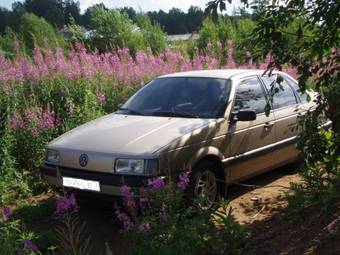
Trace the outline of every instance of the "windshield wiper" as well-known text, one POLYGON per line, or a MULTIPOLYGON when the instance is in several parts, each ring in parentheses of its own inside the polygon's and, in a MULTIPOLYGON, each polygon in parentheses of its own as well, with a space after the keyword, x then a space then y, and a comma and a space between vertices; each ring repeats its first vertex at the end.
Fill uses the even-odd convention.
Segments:
POLYGON ((138 111, 132 109, 121 107, 117 108, 122 111, 126 111, 127 114, 136 115, 144 115, 144 114, 138 111))
POLYGON ((193 114, 185 112, 181 112, 165 111, 156 111, 158 112, 153 112, 154 117, 155 116, 159 116, 174 117, 179 117, 194 118, 198 118, 200 117, 193 114))

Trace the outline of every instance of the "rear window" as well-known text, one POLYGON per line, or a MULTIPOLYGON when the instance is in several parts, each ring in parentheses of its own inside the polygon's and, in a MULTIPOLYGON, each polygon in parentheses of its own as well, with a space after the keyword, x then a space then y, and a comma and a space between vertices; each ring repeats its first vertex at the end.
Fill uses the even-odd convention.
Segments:
POLYGON ((294 92, 292 88, 287 82, 285 79, 278 79, 278 75, 272 75, 270 76, 263 76, 262 78, 269 93, 272 101, 273 109, 277 109, 297 104, 297 100, 294 92))
POLYGON ((301 102, 307 102, 308 94, 306 92, 302 93, 300 88, 298 84, 298 83, 289 77, 288 76, 284 76, 284 78, 292 87, 294 89, 301 100, 301 102))

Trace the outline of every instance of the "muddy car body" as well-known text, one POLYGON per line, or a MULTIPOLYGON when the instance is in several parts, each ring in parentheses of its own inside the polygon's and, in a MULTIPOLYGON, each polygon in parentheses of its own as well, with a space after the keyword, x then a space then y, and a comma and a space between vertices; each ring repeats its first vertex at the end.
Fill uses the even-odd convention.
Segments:
POLYGON ((297 160, 298 156, 295 146, 299 133, 298 122, 314 104, 312 100, 307 100, 307 95, 314 97, 312 92, 300 93, 296 80, 283 72, 273 72, 273 76, 263 75, 264 70, 207 70, 177 73, 159 77, 142 88, 133 96, 116 112, 90 122, 66 133, 49 144, 46 159, 40 170, 52 185, 84 190, 113 195, 120 195, 120 187, 123 183, 137 188, 146 184, 150 178, 157 176, 177 175, 182 171, 191 171, 192 194, 206 197, 213 201, 222 189, 217 180, 223 180, 227 183, 244 179, 297 160), (276 93, 272 93, 274 87, 280 87, 276 93))

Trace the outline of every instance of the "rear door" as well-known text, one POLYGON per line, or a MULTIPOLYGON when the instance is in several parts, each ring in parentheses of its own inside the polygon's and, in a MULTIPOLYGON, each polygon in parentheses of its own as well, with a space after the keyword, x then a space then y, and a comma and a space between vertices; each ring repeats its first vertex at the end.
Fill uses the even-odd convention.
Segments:
POLYGON ((257 152, 275 141, 275 133, 274 116, 272 112, 267 117, 265 113, 265 108, 268 102, 265 91, 260 81, 257 76, 242 78, 238 83, 236 90, 234 101, 233 111, 236 112, 240 110, 252 110, 256 112, 256 120, 252 121, 233 121, 231 120, 229 128, 230 137, 229 152, 230 157, 226 160, 230 174, 230 180, 234 180, 243 178, 247 176, 253 175, 265 168, 269 162, 264 160, 252 164, 258 155, 257 152))
POLYGON ((275 120, 276 132, 276 141, 280 142, 297 136, 299 132, 298 127, 298 122, 299 118, 303 118, 303 115, 305 111, 302 106, 298 97, 289 83, 285 80, 282 75, 280 79, 276 74, 271 76, 266 76, 260 77, 264 82, 266 88, 269 92, 271 99, 272 103, 272 107, 276 121, 275 120))
POLYGON ((265 76, 261 77, 269 93, 272 103, 272 108, 275 118, 276 145, 272 148, 275 149, 275 155, 278 164, 288 163, 297 159, 298 153, 295 147, 301 129, 298 122, 303 119, 306 112, 299 96, 282 74, 278 79, 278 75, 273 75, 271 76, 265 76))

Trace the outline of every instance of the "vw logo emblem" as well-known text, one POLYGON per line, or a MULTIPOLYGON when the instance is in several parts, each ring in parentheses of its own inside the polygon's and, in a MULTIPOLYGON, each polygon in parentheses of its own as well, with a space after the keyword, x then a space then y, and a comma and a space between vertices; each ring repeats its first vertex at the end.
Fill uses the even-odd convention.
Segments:
POLYGON ((86 154, 81 154, 79 158, 79 162, 80 166, 85 167, 87 165, 88 161, 88 155, 86 154))

